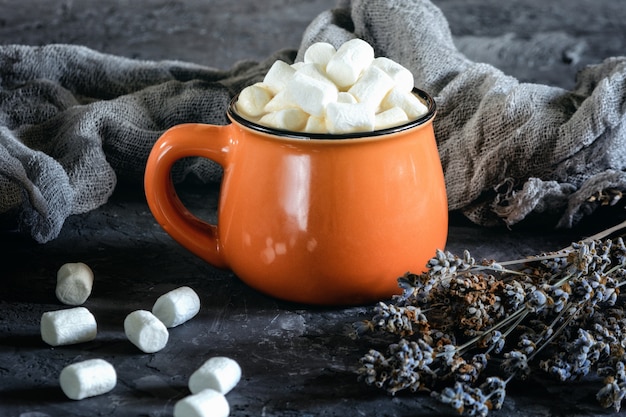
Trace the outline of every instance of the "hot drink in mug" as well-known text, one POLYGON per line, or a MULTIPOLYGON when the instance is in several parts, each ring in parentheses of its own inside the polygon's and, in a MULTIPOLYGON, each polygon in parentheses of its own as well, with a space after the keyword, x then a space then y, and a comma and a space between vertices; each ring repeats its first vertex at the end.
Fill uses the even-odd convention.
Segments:
POLYGON ((388 298, 401 292, 396 279, 408 272, 421 272, 436 250, 444 248, 447 235, 447 203, 444 180, 432 126, 436 108, 434 101, 427 93, 413 87, 402 67, 389 60, 374 64, 373 52, 345 50, 356 47, 366 49, 364 41, 354 40, 335 50, 327 44, 314 44, 305 55, 304 62, 291 65, 275 64, 261 83, 250 86, 233 99, 227 111, 229 125, 184 124, 171 128, 157 141, 148 159, 145 176, 146 197, 154 217, 171 236, 186 248, 214 266, 231 270, 247 284, 269 295, 295 302, 326 305, 355 305, 388 298), (218 224, 210 224, 189 213, 176 194, 170 173, 174 162, 187 157, 204 157, 219 163, 224 169, 219 198, 218 224), (362 68, 351 71, 354 59, 362 68), (368 100, 379 100, 374 106, 368 100))

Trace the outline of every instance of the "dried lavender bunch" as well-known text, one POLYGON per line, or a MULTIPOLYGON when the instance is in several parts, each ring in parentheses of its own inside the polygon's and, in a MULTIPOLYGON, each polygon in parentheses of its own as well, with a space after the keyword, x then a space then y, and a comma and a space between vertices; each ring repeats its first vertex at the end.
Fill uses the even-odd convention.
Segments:
POLYGON ((400 390, 424 391, 463 414, 474 416, 486 416, 490 409, 500 409, 506 396, 506 385, 514 378, 524 379, 533 371, 542 371, 563 381, 574 380, 592 373, 604 377, 604 383, 596 395, 600 405, 618 411, 626 394, 626 315, 624 311, 625 297, 620 296, 620 287, 626 283, 626 245, 621 237, 614 240, 597 238, 576 243, 563 250, 526 259, 497 263, 493 261, 477 262, 467 250, 460 257, 440 250, 428 263, 426 272, 419 274, 407 273, 397 281, 404 292, 389 303, 380 302, 374 309, 372 319, 354 324, 357 336, 369 332, 385 334, 396 339, 384 352, 372 349, 360 359, 359 379, 394 394, 400 390))

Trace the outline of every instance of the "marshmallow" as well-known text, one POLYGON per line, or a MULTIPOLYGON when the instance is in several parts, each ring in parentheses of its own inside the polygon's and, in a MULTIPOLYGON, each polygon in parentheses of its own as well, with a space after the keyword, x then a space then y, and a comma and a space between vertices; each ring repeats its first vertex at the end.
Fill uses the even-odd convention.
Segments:
POLYGON ((196 394, 188 396, 180 400, 175 404, 173 413, 174 417, 227 417, 230 413, 230 407, 224 395, 216 391, 210 389, 206 389, 196 394))
POLYGON ((428 109, 420 99, 412 93, 414 86, 413 75, 408 69, 388 58, 383 57, 375 58, 373 49, 365 40, 351 39, 336 50, 332 44, 322 42, 314 43, 304 52, 303 61, 289 65, 281 61, 275 61, 263 81, 242 91, 237 107, 241 114, 251 120, 268 127, 297 132, 338 134, 370 131, 374 129, 382 129, 405 123, 407 118, 412 121, 427 113, 428 109))
POLYGON ((334 87, 334 90, 337 90, 337 88, 333 82, 333 81, 328 78, 323 70, 320 70, 319 67, 314 64, 304 64, 300 67, 299 67, 294 77, 299 74, 301 75, 305 75, 334 87))
POLYGON ((127 337, 133 344, 145 353, 153 353, 162 349, 166 346, 169 336, 168 330, 160 320, 150 312, 145 310, 137 310, 127 315, 124 321, 124 330, 127 337))
POLYGON ((388 128, 401 125, 408 122, 409 119, 404 110, 399 107, 394 107, 390 109, 376 114, 375 119, 375 128, 376 130, 388 128))
POLYGON ((67 263, 61 266, 57 272, 57 282, 55 291, 57 299, 64 304, 77 306, 82 304, 87 300, 91 293, 93 285, 94 275, 91 269, 84 263, 79 262, 77 263, 67 263))
POLYGON ((381 102, 388 92, 393 88, 395 84, 392 78, 379 68, 374 66, 371 66, 366 69, 358 80, 347 92, 351 94, 361 103, 366 103, 376 109, 378 108, 381 102))
POLYGON ((303 58, 305 64, 314 64, 320 68, 325 70, 329 60, 333 57, 336 52, 335 46, 325 42, 318 42, 309 46, 306 50, 304 54, 304 60, 303 58))
POLYGON ((393 88, 381 102, 381 109, 386 110, 396 107, 402 108, 410 119, 413 120, 422 116, 428 112, 428 108, 415 94, 401 90, 398 88, 393 88))
POLYGON ((193 318, 200 311, 200 299, 194 290, 187 286, 183 286, 162 295, 157 299, 152 308, 152 314, 156 317, 168 328, 175 327, 193 318))
POLYGON ((272 93, 275 94, 284 89, 286 85, 296 71, 296 69, 292 67, 288 64, 283 61, 277 60, 273 64, 268 71, 263 80, 263 84, 267 86, 272 93))
POLYGON ((298 106, 292 98, 291 91, 286 89, 279 92, 275 95, 272 98, 266 105, 264 108, 264 115, 268 113, 274 112, 282 110, 289 108, 297 108, 298 106))
POLYGON ((59 378, 60 386, 65 395, 72 400, 79 400, 107 393, 115 387, 117 380, 116 371, 112 365, 103 359, 91 359, 69 365, 62 369, 59 378))
POLYGON ((211 389, 225 395, 235 387, 240 380, 242 372, 238 363, 233 359, 226 357, 213 357, 207 361, 190 376, 188 384, 191 393, 194 394, 206 389, 211 389))
POLYGON ((356 82, 362 71, 370 65, 374 59, 374 49, 366 42, 357 38, 346 42, 340 46, 337 51, 328 62, 326 69, 329 78, 341 89, 350 86, 356 82))
POLYGON ((339 92, 337 98, 337 102, 342 103, 347 103, 352 104, 357 103, 357 99, 351 94, 347 92, 339 92))
POLYGON ((374 109, 368 103, 357 103, 353 104, 345 103, 339 103, 335 102, 328 105, 326 113, 326 124, 329 132, 334 134, 372 131, 374 127, 375 115, 374 109))
POLYGON ((324 118, 320 117, 310 116, 307 120, 307 122, 303 130, 304 132, 309 133, 327 133, 326 123, 324 118))
POLYGON ((262 83, 257 83, 243 89, 239 95, 237 102, 237 110, 242 113, 242 115, 254 118, 264 114, 264 109, 273 96, 270 90, 262 83))
POLYGON ((294 131, 300 131, 305 126, 309 116, 303 110, 296 108, 289 108, 280 110, 266 114, 259 121, 260 124, 278 129, 294 131))
POLYGON ((325 82, 301 73, 297 71, 289 82, 287 87, 290 94, 291 98, 296 104, 298 108, 311 115, 319 117, 323 115, 328 104, 337 100, 338 89, 334 84, 325 82))
POLYGON ((48 312, 43 313, 40 324, 40 329, 42 340, 52 346, 66 345, 90 341, 96 338, 97 332, 97 325, 94 316, 85 307, 76 307, 74 308, 48 312))
POLYGON ((372 65, 381 69, 394 80, 396 86, 403 91, 411 92, 414 87, 414 78, 412 73, 406 68, 400 64, 386 57, 376 57, 372 63, 372 65))

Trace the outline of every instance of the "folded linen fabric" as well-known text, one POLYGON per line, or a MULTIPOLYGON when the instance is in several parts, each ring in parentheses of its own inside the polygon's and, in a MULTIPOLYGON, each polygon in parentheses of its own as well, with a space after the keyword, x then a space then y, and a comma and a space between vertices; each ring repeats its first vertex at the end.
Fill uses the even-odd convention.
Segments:
POLYGON ((319 16, 306 30, 300 52, 313 42, 324 41, 339 43, 353 36, 358 36, 373 45, 377 53, 398 61, 413 72, 417 85, 436 96, 438 112, 434 125, 445 176, 451 210, 459 210, 476 223, 487 225, 517 223, 532 213, 548 213, 559 216, 557 226, 570 227, 597 206, 620 197, 626 183, 626 57, 612 57, 597 65, 588 67, 578 74, 575 88, 571 91, 547 85, 523 83, 490 65, 469 60, 455 46, 448 24, 441 10, 428 1, 399 2, 354 0, 346 10, 328 12, 319 16))
MULTIPOLYGON (((262 62, 242 62, 225 71, 177 61, 141 61, 103 54, 80 46, 58 45, 35 47, 16 45, 0 47, 0 217, 18 220, 19 227, 41 243, 56 238, 68 215, 87 212, 106 202, 120 178, 140 182, 145 162, 153 143, 165 129, 183 122, 227 123, 224 113, 229 99, 244 86, 260 80, 276 58, 292 63, 312 42, 325 41, 337 46, 356 36, 372 44, 377 54, 398 61, 414 73, 416 85, 434 95, 439 110, 434 125, 445 176, 450 209, 460 211, 479 225, 514 224, 534 213, 548 213, 561 219, 554 225, 570 227, 604 201, 617 199, 626 186, 626 57, 614 57, 580 72, 573 90, 538 84, 522 83, 489 64, 470 61, 455 45, 445 15, 429 1, 352 0, 339 2, 339 7, 320 14, 304 32, 299 51, 280 50, 262 62)), ((221 168, 207 160, 197 159, 182 162, 174 174, 177 181, 193 174, 203 181, 219 181, 221 168)))
MULTIPOLYGON (((46 242, 57 237, 67 217, 95 209, 107 201, 120 178, 136 182, 141 182, 146 159, 154 143, 165 129, 180 123, 194 122, 227 124, 225 110, 231 96, 253 80, 261 78, 275 59, 292 60, 296 51, 280 51, 263 62, 242 62, 227 71, 174 61, 141 61, 105 54, 77 45, 50 45, 39 47, 10 45, 0 47, 0 218, 9 226, 15 225, 39 242, 46 242)), ((220 167, 204 158, 185 160, 175 166, 173 175, 176 182, 191 174, 204 181, 219 181, 221 174, 220 167)))

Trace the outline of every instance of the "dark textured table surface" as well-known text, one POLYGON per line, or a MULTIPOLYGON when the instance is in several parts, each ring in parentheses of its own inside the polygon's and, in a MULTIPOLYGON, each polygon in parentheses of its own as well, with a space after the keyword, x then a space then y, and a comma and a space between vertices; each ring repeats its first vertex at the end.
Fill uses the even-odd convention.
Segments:
MULTIPOLYGON (((229 355, 240 363, 244 373, 240 384, 228 395, 232 416, 450 416, 450 410, 425 395, 401 394, 393 397, 356 381, 355 370, 368 345, 348 335, 352 322, 370 317, 371 306, 324 308, 296 305, 273 299, 250 289, 229 272, 214 269, 179 246, 155 222, 137 185, 121 184, 106 205, 92 212, 69 218, 58 238, 42 246, 12 232, 1 232, 0 313, 0 415, 14 417, 73 416, 170 416, 175 402, 187 394, 187 378, 205 359, 217 355, 229 355), (84 344, 52 348, 41 341, 39 323, 42 312, 62 308, 54 296, 56 271, 63 263, 81 261, 91 266, 96 277, 93 293, 85 305, 98 317, 98 339, 84 344), (122 326, 125 315, 136 309, 149 309, 158 296, 180 285, 191 285, 200 295, 202 307, 198 317, 172 330, 167 348, 155 354, 143 354, 127 341, 122 326), (69 401, 59 389, 58 374, 67 363, 95 357, 108 359, 117 369, 119 381, 112 393, 80 401, 69 401)), ((302 30, 318 13, 333 6, 335 1, 184 1, 146 0, 125 2, 111 0, 48 2, 34 0, 0 0, 0 43, 40 44, 58 42, 83 44, 102 51, 148 59, 179 59, 225 68, 240 59, 262 59, 279 48, 297 48, 302 30)), ((625 51, 626 12, 619 1, 520 1, 502 8, 496 0, 438 0, 460 47, 471 57, 493 63, 520 79, 570 87, 578 67, 625 51), (538 35, 557 40, 551 50, 531 49, 538 35), (480 41, 491 42, 492 48, 475 48, 480 41)), ((571 231, 521 225, 512 229, 480 229, 452 214, 447 250, 457 253, 468 248, 475 257, 505 260, 555 250, 624 219, 623 208, 606 208, 571 231)), ((612 415, 610 410, 601 410, 594 399, 598 381, 561 384, 534 376, 529 382, 512 386, 503 409, 493 416, 579 416, 612 415)), ((215 219, 218 186, 201 187, 189 184, 179 190, 189 207, 206 217, 215 219)))

